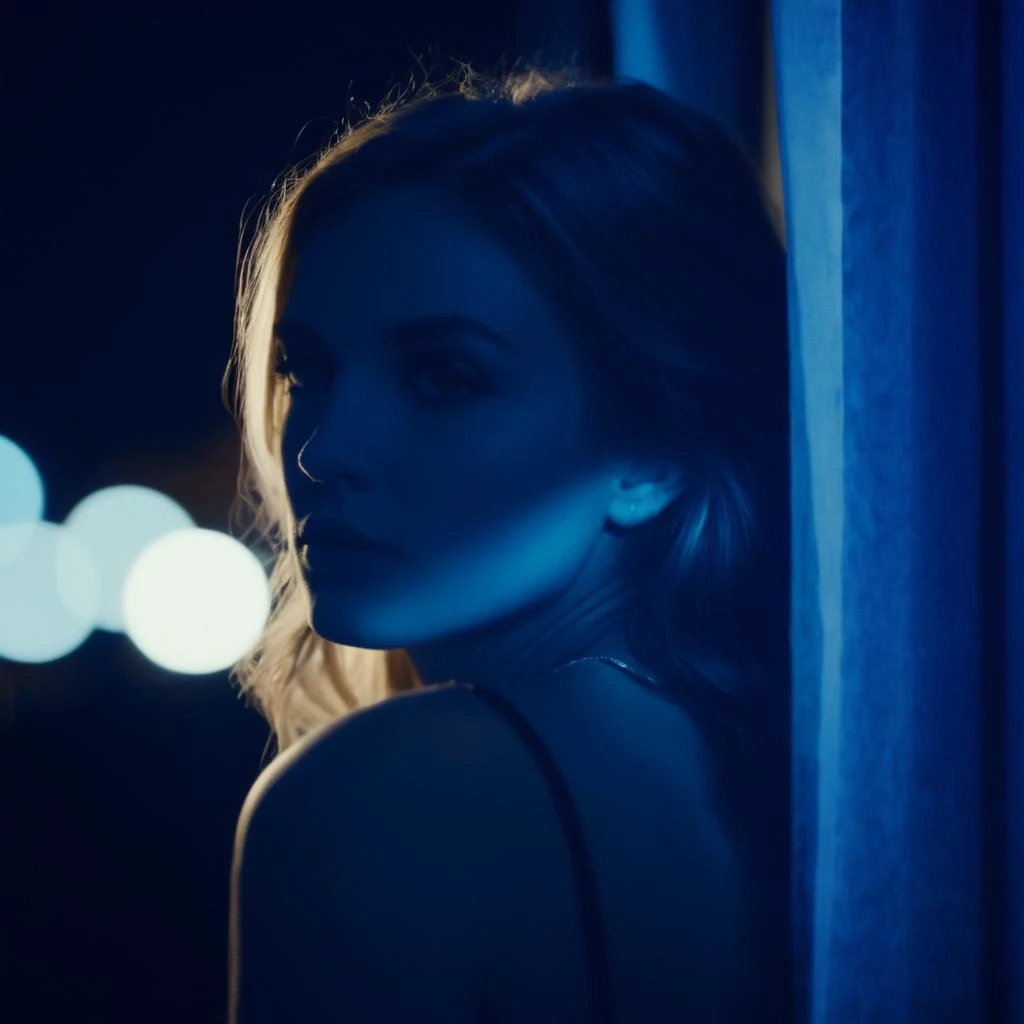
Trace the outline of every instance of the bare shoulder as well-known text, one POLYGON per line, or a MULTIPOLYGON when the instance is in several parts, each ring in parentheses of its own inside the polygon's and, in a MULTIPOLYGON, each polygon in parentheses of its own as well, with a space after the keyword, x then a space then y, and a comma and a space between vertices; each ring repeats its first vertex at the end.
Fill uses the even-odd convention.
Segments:
MULTIPOLYGON (((541 992, 548 1007, 562 1006, 569 1018, 580 1010, 584 964, 573 873, 563 831, 545 780, 519 736, 485 704, 461 687, 439 686, 405 693, 345 718, 279 757, 252 786, 239 826, 235 866, 246 860, 240 917, 251 920, 249 934, 273 935, 288 946, 288 960, 309 974, 289 979, 289 986, 314 989, 330 976, 317 949, 341 950, 366 981, 366 998, 377 1002, 393 991, 449 1007, 452 1022, 472 1012, 466 992, 515 1013, 533 1014, 541 992), (290 922, 294 907, 316 907, 290 922), (386 972, 404 961, 402 976, 386 972)), ((615 672, 577 673, 574 684, 517 701, 550 750, 572 794, 597 872, 618 991, 633 1019, 652 1019, 645 999, 666 998, 682 1007, 734 985, 738 954, 729 925, 739 891, 706 801, 688 729, 655 703, 631 698, 615 672)), ((275 950, 249 945, 250 986, 269 976, 275 950)), ((332 1008, 360 989, 329 992, 332 1008)), ((258 988, 249 992, 250 1005, 272 998, 258 988)))
POLYGON ((489 830, 476 827, 472 808, 487 784, 464 768, 474 739, 466 737, 464 700, 446 688, 426 688, 354 714, 283 755, 260 776, 246 800, 237 833, 232 881, 232 993, 240 1022, 285 1019, 261 1014, 291 993, 288 1019, 326 1019, 322 1014, 346 1012, 361 1021, 385 1009, 397 1019, 429 1009, 453 1021, 472 1020, 481 984, 478 919, 489 830), (306 1000, 297 1008, 294 992, 306 1000))
POLYGON ((240 830, 250 821, 254 812, 268 800, 271 790, 282 795, 282 786, 292 798, 308 786, 318 788, 321 781, 328 782, 333 793, 349 785, 361 788, 398 782, 404 776, 413 775, 421 781, 442 782, 441 775, 459 753, 467 753, 467 743, 472 741, 470 702, 456 686, 435 686, 404 693, 367 708, 361 709, 307 736, 283 752, 260 774, 247 794, 240 816, 240 830))

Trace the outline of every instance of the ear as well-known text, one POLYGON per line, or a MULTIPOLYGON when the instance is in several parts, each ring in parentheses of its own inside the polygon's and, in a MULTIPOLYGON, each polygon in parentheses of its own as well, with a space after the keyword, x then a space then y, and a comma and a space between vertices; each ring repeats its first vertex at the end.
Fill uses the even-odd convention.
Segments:
POLYGON ((619 526, 628 528, 642 525, 658 516, 665 508, 683 492, 685 485, 685 474, 681 467, 663 460, 651 460, 640 463, 636 462, 619 466, 611 481, 611 494, 608 506, 608 518, 619 526))

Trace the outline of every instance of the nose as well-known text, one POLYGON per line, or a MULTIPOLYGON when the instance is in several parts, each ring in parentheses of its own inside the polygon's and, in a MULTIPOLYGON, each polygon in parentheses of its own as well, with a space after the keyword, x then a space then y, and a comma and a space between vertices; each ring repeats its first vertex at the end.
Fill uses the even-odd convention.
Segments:
POLYGON ((379 401, 375 404, 365 384, 360 388, 350 379, 347 386, 336 377, 333 389, 312 432, 301 442, 295 458, 298 470, 304 478, 315 484, 327 484, 341 477, 359 481, 369 481, 384 456, 387 442, 386 424, 379 401))

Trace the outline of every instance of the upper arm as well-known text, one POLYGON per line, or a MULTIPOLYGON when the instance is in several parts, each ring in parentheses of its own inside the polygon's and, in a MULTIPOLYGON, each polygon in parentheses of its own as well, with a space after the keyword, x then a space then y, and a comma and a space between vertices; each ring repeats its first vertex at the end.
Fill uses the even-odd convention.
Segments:
POLYGON ((485 903, 479 889, 482 836, 448 757, 438 756, 446 726, 443 714, 421 701, 419 707, 385 708, 351 721, 247 801, 238 829, 232 884, 233 1005, 231 1024, 280 1024, 289 1021, 471 1020, 479 991, 479 910, 485 903))

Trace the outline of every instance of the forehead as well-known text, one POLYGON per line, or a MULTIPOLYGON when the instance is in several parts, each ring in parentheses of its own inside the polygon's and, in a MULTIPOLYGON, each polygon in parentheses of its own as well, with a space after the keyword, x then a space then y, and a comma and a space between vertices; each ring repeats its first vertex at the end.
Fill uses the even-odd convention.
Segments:
POLYGON ((547 334, 560 333, 549 303, 523 271, 513 254, 443 190, 427 186, 408 186, 371 193, 323 219, 312 230, 298 253, 287 302, 287 318, 306 321, 330 338, 330 328, 344 318, 347 333, 361 326, 371 327, 404 317, 459 312, 484 321, 510 337, 527 339, 539 330, 547 334))

